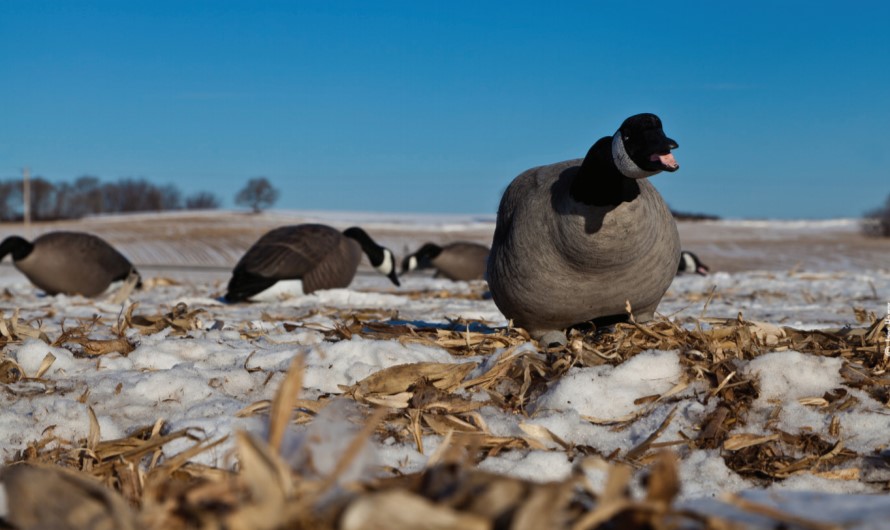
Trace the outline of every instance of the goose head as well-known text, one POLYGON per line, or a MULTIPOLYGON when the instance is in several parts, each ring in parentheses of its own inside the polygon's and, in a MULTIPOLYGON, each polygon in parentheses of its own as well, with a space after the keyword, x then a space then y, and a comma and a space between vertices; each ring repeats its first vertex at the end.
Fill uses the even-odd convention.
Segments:
POLYGON ((643 113, 632 116, 626 119, 613 137, 612 144, 612 155, 614 163, 622 174, 627 177, 637 179, 650 177, 662 171, 673 172, 680 168, 671 151, 679 147, 677 142, 666 136, 663 130, 661 121, 656 115, 649 113, 643 113))
POLYGON ((389 249, 379 245, 362 229, 358 227, 352 227, 343 231, 343 235, 357 241, 368 258, 372 266, 380 273, 388 277, 394 285, 400 286, 400 282, 397 275, 396 264, 396 260, 393 253, 389 249))
POLYGON ((432 265, 431 260, 436 258, 442 251, 442 247, 431 243, 426 243, 418 250, 415 253, 405 257, 402 263, 402 274, 418 269, 430 268, 432 265))

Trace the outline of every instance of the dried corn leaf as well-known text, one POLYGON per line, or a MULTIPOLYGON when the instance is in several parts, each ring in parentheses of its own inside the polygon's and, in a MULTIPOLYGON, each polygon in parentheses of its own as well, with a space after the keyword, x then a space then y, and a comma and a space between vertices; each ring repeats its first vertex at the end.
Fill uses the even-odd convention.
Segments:
POLYGON ((284 378, 280 384, 272 401, 270 411, 268 440, 272 451, 279 451, 286 430, 293 412, 294 406, 301 390, 305 366, 303 355, 296 355, 292 361, 286 373, 284 378))
POLYGON ((37 371, 34 376, 35 379, 40 379, 50 368, 57 358, 49 351, 44 357, 37 371))
POLYGON ((84 337, 70 338, 64 343, 73 343, 81 345, 86 356, 99 356, 111 353, 118 353, 122 355, 126 355, 133 351, 135 347, 126 337, 119 337, 112 339, 105 339, 101 340, 84 337))
POLYGON ((434 430, 437 434, 444 435, 452 431, 464 433, 477 433, 482 432, 480 428, 453 415, 423 414, 421 417, 428 426, 434 430))
POLYGON ((19 314, 19 310, 16 308, 13 314, 10 318, 0 318, 0 334, 6 339, 10 341, 17 341, 25 339, 38 339, 48 344, 51 342, 48 337, 39 327, 35 327, 20 321, 19 314))
POLYGON ((779 344, 781 340, 786 337, 786 333, 784 329, 776 325, 764 322, 750 321, 748 324, 753 334, 759 345, 764 346, 775 346, 779 344))
POLYGON ((650 474, 647 481, 647 492, 646 497, 648 501, 653 502, 660 503, 666 507, 672 503, 679 493, 680 487, 677 454, 671 451, 661 451, 658 455, 651 468, 650 474))
POLYGON ((340 528, 344 530, 413 530, 421 528, 428 530, 450 530, 454 529, 477 530, 491 530, 491 525, 488 519, 476 515, 463 513, 427 500, 404 490, 394 490, 366 495, 351 503, 343 513, 340 528))
POLYGON ((780 439, 780 434, 764 435, 754 435, 756 434, 741 433, 730 437, 725 440, 723 444, 723 449, 730 451, 736 451, 750 447, 763 444, 780 439))
POLYGON ((531 489, 530 493, 523 501, 518 508, 512 528, 516 530, 535 530, 549 528, 556 528, 564 524, 568 505, 573 499, 574 484, 570 481, 539 485, 531 489))
POLYGON ((145 316, 132 314, 137 304, 129 306, 124 318, 124 327, 136 328, 142 335, 149 335, 157 333, 167 328, 172 328, 173 334, 181 335, 193 330, 202 328, 203 324, 198 317, 201 313, 206 313, 204 309, 189 310, 187 304, 179 303, 169 313, 145 316))
POLYGON ((651 433, 645 440, 627 452, 626 459, 632 461, 641 459, 646 453, 657 439, 667 428, 673 420, 676 413, 677 407, 674 407, 668 414, 656 430, 651 433))
POLYGON ((128 299, 138 283, 140 282, 140 275, 133 270, 130 273, 125 280, 112 295, 108 299, 109 303, 117 305, 121 304, 128 299))
POLYGON ((862 476, 861 470, 858 468, 848 468, 844 469, 834 470, 814 473, 812 475, 832 480, 855 481, 859 481, 862 476))
POLYGON ((372 374, 359 382, 349 389, 358 399, 374 394, 383 395, 393 395, 406 392, 421 379, 426 380, 435 387, 450 392, 454 391, 469 372, 476 368, 476 363, 465 363, 455 364, 427 362, 397 365, 372 374))
POLYGON ((569 447, 568 443, 557 435, 545 427, 539 425, 522 422, 518 425, 520 429, 536 441, 542 443, 545 447, 549 444, 550 447, 559 447, 566 449, 569 447))
POLYGON ((281 527, 285 521, 282 517, 285 510, 285 504, 293 485, 289 475, 289 469, 275 454, 272 448, 244 432, 238 432, 236 441, 241 469, 240 477, 247 487, 250 494, 250 501, 235 512, 226 517, 226 527, 236 530, 241 529, 269 530, 281 527))
POLYGON ((798 401, 801 405, 819 407, 826 407, 830 404, 825 398, 821 397, 806 397, 804 398, 799 398, 798 401))
POLYGON ((398 394, 386 395, 367 395, 369 396, 356 395, 356 399, 371 404, 383 407, 397 409, 404 409, 408 407, 413 396, 413 392, 403 392, 398 394))

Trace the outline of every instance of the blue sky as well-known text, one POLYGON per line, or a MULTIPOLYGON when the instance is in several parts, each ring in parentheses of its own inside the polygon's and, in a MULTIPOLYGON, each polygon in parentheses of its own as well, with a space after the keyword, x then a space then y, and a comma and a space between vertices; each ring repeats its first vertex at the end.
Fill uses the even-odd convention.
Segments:
POLYGON ((209 189, 229 205, 247 178, 263 175, 282 191, 277 208, 384 211, 491 213, 510 179, 529 167, 582 156, 599 137, 612 134, 627 115, 649 111, 661 115, 667 134, 679 142, 680 171, 652 178, 673 209, 735 217, 808 218, 856 216, 883 203, 890 192, 890 9, 887 2, 646 2, 326 1, 76 1, 0 0, 0 178, 16 178, 24 165, 50 180, 70 180, 87 173, 109 181, 132 176, 177 185, 185 193, 209 189))

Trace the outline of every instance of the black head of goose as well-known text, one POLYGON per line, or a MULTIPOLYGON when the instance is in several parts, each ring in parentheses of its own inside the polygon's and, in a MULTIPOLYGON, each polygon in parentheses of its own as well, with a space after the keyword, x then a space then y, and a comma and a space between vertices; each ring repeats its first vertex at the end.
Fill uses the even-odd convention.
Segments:
POLYGON ((484 278, 487 260, 490 249, 486 246, 477 243, 460 241, 440 246, 433 243, 426 243, 414 253, 405 257, 402 263, 402 274, 418 269, 425 269, 432 268, 436 269, 436 276, 440 275, 453 281, 470 281, 484 278))
POLYGON ((709 267, 702 262, 697 255, 690 251, 682 251, 677 273, 678 274, 689 273, 693 273, 705 276, 709 275, 709 267))
POLYGON ((244 254, 235 267, 224 299, 229 302, 243 301, 258 295, 282 280, 300 280, 303 293, 308 294, 318 290, 347 287, 353 280, 363 252, 367 256, 372 266, 398 286, 399 282, 396 272, 395 258, 390 250, 379 245, 361 228, 353 227, 341 232, 330 226, 318 224, 302 224, 277 228, 266 233, 244 254))
POLYGON ((656 307, 676 274, 680 252, 677 228, 669 209, 647 178, 663 171, 676 171, 679 166, 670 151, 679 145, 665 135, 660 118, 652 114, 639 114, 626 119, 615 134, 598 140, 583 158, 530 169, 515 177, 501 199, 487 272, 492 297, 505 316, 540 340, 565 339, 562 330, 577 324, 604 319, 626 318, 628 303, 637 322, 652 319, 656 307))
POLYGON ((37 287, 49 294, 78 294, 89 297, 97 296, 105 292, 113 282, 126 280, 135 274, 138 282, 138 273, 128 259, 103 239, 89 233, 60 231, 46 233, 29 242, 20 236, 8 236, 0 245, 0 260, 11 254, 14 266, 20 271, 37 287))

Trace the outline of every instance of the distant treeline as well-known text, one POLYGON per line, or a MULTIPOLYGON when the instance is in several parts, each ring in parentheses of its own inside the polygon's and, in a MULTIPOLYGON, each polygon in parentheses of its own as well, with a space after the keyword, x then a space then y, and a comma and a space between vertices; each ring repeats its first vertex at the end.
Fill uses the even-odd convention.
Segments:
MULTIPOLYGON (((177 187, 171 184, 159 186, 140 178, 123 178, 113 182, 103 182, 92 176, 82 176, 71 182, 52 183, 40 176, 30 179, 30 212, 32 220, 50 220, 73 219, 99 214, 188 209, 218 209, 221 201, 210 192, 199 192, 184 198, 177 187)), ((24 217, 23 184, 21 179, 0 180, 0 221, 19 221, 24 217)))
POLYGON ((881 237, 890 237, 890 196, 888 196, 883 207, 877 208, 866 212, 861 222, 862 231, 868 236, 881 237))
POLYGON ((720 220, 719 216, 708 214, 698 213, 682 212, 671 210, 673 217, 677 220, 693 221, 716 220, 720 220))

